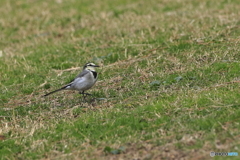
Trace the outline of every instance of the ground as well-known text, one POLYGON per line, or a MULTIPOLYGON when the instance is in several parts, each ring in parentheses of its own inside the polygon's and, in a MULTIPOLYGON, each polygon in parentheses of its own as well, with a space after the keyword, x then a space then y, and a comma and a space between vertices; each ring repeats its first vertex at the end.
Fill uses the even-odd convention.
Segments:
MULTIPOLYGON (((169 0, 155 1, 133 0, 129 1, 121 0, 83 1, 71 0, 40 1, 24 0, 15 1, 1 0, 0 5, 1 14, 0 25, 1 30, 0 39, 0 125, 0 159, 133 159, 137 160, 162 159, 210 159, 210 152, 238 152, 240 146, 239 125, 240 105, 240 93, 239 89, 240 79, 240 39, 239 2, 235 0, 169 0), (41 97, 46 93, 59 88, 71 81, 81 70, 85 62, 93 62, 101 66, 98 70, 99 78, 95 86, 87 92, 93 94, 85 99, 75 91, 62 91, 46 97, 41 97)), ((239 159, 239 156, 215 156, 216 159, 239 159)))

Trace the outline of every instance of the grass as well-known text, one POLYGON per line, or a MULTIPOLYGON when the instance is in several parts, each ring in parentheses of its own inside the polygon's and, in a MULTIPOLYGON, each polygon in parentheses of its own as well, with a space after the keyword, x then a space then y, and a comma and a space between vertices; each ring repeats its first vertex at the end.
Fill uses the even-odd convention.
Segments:
MULTIPOLYGON (((221 152, 238 152, 240 146, 239 127, 240 101, 239 84, 240 80, 239 27, 239 5, 237 0, 173 1, 144 1, 104 0, 100 2, 90 1, 37 1, 21 0, 17 2, 2 0, 0 4, 0 8, 2 17, 0 23, 1 32, 0 39, 0 123, 0 159, 154 159, 209 159, 210 151, 221 152), (82 96, 73 91, 63 91, 44 98, 40 96, 67 83, 79 73, 82 65, 90 61, 102 66, 98 69, 99 79, 96 85, 89 91, 94 97, 88 97, 87 102, 83 102, 82 96)), ((215 159, 237 159, 238 157, 219 157, 215 159)))

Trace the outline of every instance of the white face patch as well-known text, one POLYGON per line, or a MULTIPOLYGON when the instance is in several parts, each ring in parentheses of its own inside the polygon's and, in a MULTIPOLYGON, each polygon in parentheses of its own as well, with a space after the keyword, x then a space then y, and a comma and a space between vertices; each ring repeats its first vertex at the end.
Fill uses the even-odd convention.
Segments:
POLYGON ((87 63, 84 67, 84 69, 91 71, 95 71, 95 67, 99 67, 99 66, 93 63, 87 63))
POLYGON ((88 63, 87 66, 95 66, 95 64, 93 63, 88 63))
POLYGON ((91 71, 95 71, 95 68, 92 66, 87 66, 86 69, 91 71))

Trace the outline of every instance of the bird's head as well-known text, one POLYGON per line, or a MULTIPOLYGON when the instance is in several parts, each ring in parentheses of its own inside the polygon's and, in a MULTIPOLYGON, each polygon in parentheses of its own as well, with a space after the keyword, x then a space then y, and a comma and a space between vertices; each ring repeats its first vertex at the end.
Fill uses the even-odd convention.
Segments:
POLYGON ((83 70, 87 69, 93 71, 95 71, 95 67, 101 67, 93 63, 86 63, 83 68, 83 70))

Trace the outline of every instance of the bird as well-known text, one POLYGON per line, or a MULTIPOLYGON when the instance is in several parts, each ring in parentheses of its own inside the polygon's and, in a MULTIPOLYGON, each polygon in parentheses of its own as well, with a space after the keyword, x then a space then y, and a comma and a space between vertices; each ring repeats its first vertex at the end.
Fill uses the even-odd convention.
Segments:
POLYGON ((44 95, 43 96, 45 97, 56 92, 63 90, 75 90, 79 91, 79 94, 92 95, 88 93, 85 93, 85 91, 91 88, 96 82, 98 77, 98 73, 95 71, 95 67, 100 67, 100 66, 90 62, 85 64, 81 73, 77 75, 75 79, 74 79, 68 84, 59 89, 55 90, 44 95))

